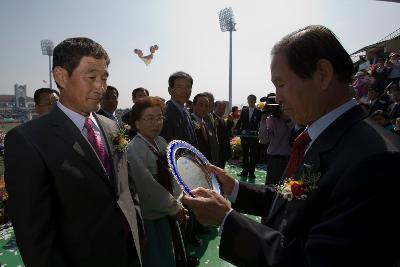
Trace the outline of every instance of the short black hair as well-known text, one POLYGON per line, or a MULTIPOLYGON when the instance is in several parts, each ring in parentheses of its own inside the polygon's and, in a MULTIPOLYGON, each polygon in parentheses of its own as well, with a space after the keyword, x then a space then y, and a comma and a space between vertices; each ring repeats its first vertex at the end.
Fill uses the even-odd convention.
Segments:
POLYGON ((193 103, 195 106, 198 100, 198 98, 203 97, 207 98, 208 101, 208 99, 207 95, 203 93, 199 93, 198 95, 197 93, 193 99, 193 103))
POLYGON ((117 97, 119 97, 119 93, 117 89, 113 86, 108 85, 106 89, 106 93, 108 91, 114 91, 116 93, 117 97))
POLYGON ((325 27, 320 25, 311 25, 289 34, 284 37, 272 47, 271 55, 282 54, 286 57, 290 69, 300 77, 304 79, 310 79, 316 70, 317 64, 320 59, 326 59, 331 63, 335 74, 340 81, 348 83, 352 80, 353 64, 351 58, 332 31, 325 27))
POLYGON ((66 39, 60 43, 54 48, 53 57, 53 69, 58 66, 63 68, 67 70, 69 75, 71 76, 73 71, 79 66, 80 62, 83 57, 92 57, 96 59, 105 59, 108 67, 110 61, 109 56, 102 46, 96 42, 88 38, 84 37, 75 37, 66 39))
POLYGON ((135 88, 132 92, 132 97, 135 98, 136 98, 136 94, 140 91, 142 91, 146 93, 148 97, 149 95, 149 91, 146 89, 142 87, 137 87, 139 88, 135 88))
POLYGON ((43 93, 54 93, 58 95, 58 96, 60 95, 58 91, 50 88, 41 88, 37 89, 34 93, 34 100, 35 104, 39 104, 38 103, 40 99, 40 95, 43 93))
POLYGON ((208 98, 213 98, 211 99, 215 100, 214 95, 210 92, 203 92, 203 95, 204 93, 207 97, 208 98))
POLYGON ((247 98, 251 97, 256 99, 254 100, 257 100, 257 97, 255 95, 251 94, 250 95, 249 94, 247 98))
POLYGON ((226 102, 221 100, 218 100, 214 102, 214 107, 215 107, 219 104, 221 103, 225 105, 226 107, 226 102))
POLYGON ((188 73, 181 71, 177 71, 179 72, 176 72, 171 75, 170 76, 168 80, 169 87, 172 88, 174 85, 175 80, 180 79, 188 79, 192 86, 193 84, 193 79, 188 73))

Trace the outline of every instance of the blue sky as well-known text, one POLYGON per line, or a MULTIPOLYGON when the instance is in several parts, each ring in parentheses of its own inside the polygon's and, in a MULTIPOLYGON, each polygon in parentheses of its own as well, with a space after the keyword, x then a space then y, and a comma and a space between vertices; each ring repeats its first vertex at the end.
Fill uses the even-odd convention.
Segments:
POLYGON ((41 80, 48 80, 48 58, 41 54, 40 43, 41 39, 51 39, 56 44, 68 37, 85 36, 91 38, 103 45, 111 59, 109 84, 117 87, 120 92, 119 107, 123 108, 131 106, 130 92, 139 85, 148 88, 151 95, 158 95, 169 100, 167 80, 170 74, 181 69, 189 73, 194 77, 192 97, 197 93, 208 91, 213 92, 216 99, 228 99, 228 77, 229 33, 220 32, 217 11, 229 6, 233 8, 237 24, 237 31, 233 33, 233 104, 241 104, 246 102, 246 96, 251 93, 261 97, 274 90, 269 71, 270 58, 269 54, 273 44, 285 35, 299 28, 312 24, 322 24, 333 30, 350 54, 364 46, 375 42, 400 27, 399 19, 400 4, 368 0, 302 0, 259 1, 227 0, 117 0, 113 1, 97 0, 38 0, 34 1, 12 0, 2 0, 0 4, 0 30, 1 34, 0 51, 0 94, 13 94, 14 83, 27 84, 28 95, 32 96, 35 89, 45 86, 41 80), (132 51, 136 48, 142 49, 145 55, 152 44, 157 44, 159 49, 154 56, 153 62, 147 67, 132 51))

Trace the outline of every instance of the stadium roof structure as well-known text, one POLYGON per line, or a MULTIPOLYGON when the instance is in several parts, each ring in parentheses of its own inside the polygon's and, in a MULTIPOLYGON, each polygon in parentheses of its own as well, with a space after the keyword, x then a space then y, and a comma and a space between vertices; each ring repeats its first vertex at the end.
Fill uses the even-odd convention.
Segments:
POLYGON ((382 1, 391 2, 400 3, 400 0, 375 0, 378 1, 382 1))
MULTIPOLYGON (((354 52, 350 55, 352 58, 353 62, 357 61, 356 57, 360 55, 365 55, 366 51, 376 48, 383 47, 385 46, 387 41, 398 39, 400 38, 400 28, 398 28, 398 29, 386 36, 382 38, 382 39, 375 43, 364 47, 354 52)), ((400 3, 400 0, 374 0, 377 1, 382 1, 387 2, 400 3)))
MULTIPOLYGON (((392 40, 399 39, 400 37, 400 28, 399 28, 396 30, 384 37, 382 39, 375 43, 364 47, 352 53, 351 55, 355 55, 360 53, 361 52, 369 50, 375 48, 385 46, 385 42, 392 40)), ((385 1, 383 0, 376 0, 379 1, 385 1)), ((400 4, 400 0, 398 1, 400 4)))

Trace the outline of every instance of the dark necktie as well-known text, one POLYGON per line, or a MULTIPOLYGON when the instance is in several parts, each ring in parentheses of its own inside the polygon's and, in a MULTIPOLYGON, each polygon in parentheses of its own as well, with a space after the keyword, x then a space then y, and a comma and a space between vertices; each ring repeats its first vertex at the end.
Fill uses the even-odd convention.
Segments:
POLYGON ((85 121, 84 126, 87 130, 87 138, 89 142, 95 151, 108 175, 111 176, 112 173, 111 168, 111 161, 105 149, 105 147, 102 141, 100 136, 96 135, 95 131, 94 130, 94 125, 93 121, 89 118, 86 118, 85 121))
POLYGON ((294 173, 296 171, 303 160, 305 151, 307 148, 311 140, 308 134, 307 130, 303 132, 295 139, 291 152, 287 169, 286 177, 288 178, 292 178, 294 173))
MULTIPOLYGON (((184 110, 183 113, 186 120, 186 125, 188 130, 190 134, 191 142, 195 142, 196 138, 195 140, 195 133, 193 129, 192 122, 190 116, 187 111, 184 110)), ((194 145, 193 143, 192 145, 194 145)))
POLYGON ((206 127, 204 122, 201 123, 201 128, 203 136, 206 142, 208 142, 208 135, 206 127))

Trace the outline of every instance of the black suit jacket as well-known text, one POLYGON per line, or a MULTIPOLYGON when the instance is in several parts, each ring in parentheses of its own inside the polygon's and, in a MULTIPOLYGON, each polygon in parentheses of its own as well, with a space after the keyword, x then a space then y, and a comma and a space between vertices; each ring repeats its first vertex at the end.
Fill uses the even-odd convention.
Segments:
POLYGON ((97 114, 99 114, 113 120, 113 118, 106 112, 102 109, 100 108, 97 112, 97 114))
POLYGON ((207 161, 213 162, 212 157, 211 146, 210 141, 211 143, 212 133, 210 128, 209 130, 209 127, 205 121, 206 132, 207 134, 207 139, 205 139, 205 138, 202 131, 201 126, 191 114, 192 123, 193 123, 196 136, 196 137, 198 144, 198 148, 201 153, 209 160, 207 161))
POLYGON ((219 145, 219 156, 220 160, 225 161, 227 161, 232 155, 232 153, 230 145, 230 136, 232 124, 227 122, 223 119, 218 117, 217 115, 213 114, 214 120, 216 125, 216 129, 219 145))
POLYGON ((304 162, 297 171, 294 177, 309 173, 320 174, 316 189, 308 193, 307 199, 296 199, 289 201, 276 194, 273 188, 262 186, 240 183, 240 189, 234 207, 236 211, 232 211, 225 221, 221 238, 220 257, 239 266, 392 266, 399 254, 398 246, 394 245, 400 238, 400 220, 396 211, 398 207, 398 189, 400 185, 400 171, 398 167, 400 160, 400 141, 399 137, 365 119, 365 115, 359 105, 346 112, 330 125, 312 144, 305 156, 304 162), (240 212, 268 217, 265 226, 243 216, 240 212))
POLYGON ((194 127, 192 123, 189 114, 189 122, 191 123, 189 126, 187 120, 182 113, 175 104, 171 101, 167 101, 166 107, 165 118, 166 118, 164 122, 162 130, 160 134, 167 142, 174 140, 181 140, 185 141, 189 143, 198 149, 198 142, 194 131, 194 127))
POLYGON ((250 131, 258 131, 260 126, 261 115, 261 111, 257 108, 254 109, 251 119, 249 121, 249 110, 250 109, 246 108, 241 111, 240 117, 236 124, 235 129, 238 129, 250 131))
MULTIPOLYGON (((117 132, 118 128, 114 121, 99 115, 94 116, 106 140, 106 147, 113 161, 113 174, 109 178, 95 152, 76 126, 56 105, 49 113, 13 129, 6 135, 5 176, 7 190, 9 194, 9 210, 18 246, 25 265, 41 267, 54 266, 127 266, 128 256, 127 245, 122 221, 124 217, 129 224, 137 254, 140 258, 139 235, 143 234, 138 198, 134 188, 128 186, 128 165, 125 152, 116 152, 109 146, 112 142, 112 134, 117 132)), ((129 252, 135 254, 134 248, 129 252)))
POLYGON ((214 165, 218 165, 219 163, 219 142, 216 130, 216 121, 214 120, 213 113, 212 115, 211 113, 206 115, 203 119, 205 122, 207 126, 210 137, 209 141, 211 152, 211 158, 210 162, 214 165))

